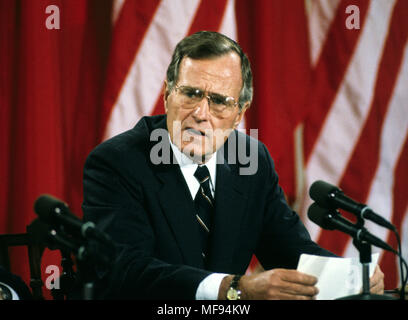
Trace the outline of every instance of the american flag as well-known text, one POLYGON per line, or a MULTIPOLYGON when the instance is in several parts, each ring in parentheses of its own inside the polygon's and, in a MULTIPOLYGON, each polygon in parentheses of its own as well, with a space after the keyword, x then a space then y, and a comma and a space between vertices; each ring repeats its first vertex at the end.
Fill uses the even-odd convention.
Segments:
MULTIPOLYGON (((81 174, 85 158, 91 149, 104 140, 133 127, 142 116, 163 113, 163 83, 174 46, 185 36, 200 30, 218 31, 238 41, 250 58, 254 75, 254 100, 242 126, 247 129, 258 128, 258 138, 266 144, 275 161, 280 180, 290 205, 298 212, 314 240, 327 249, 342 256, 359 256, 349 236, 336 231, 324 231, 306 218, 307 207, 312 203, 307 191, 314 180, 323 180, 338 186, 350 197, 369 206, 396 226, 401 236, 404 256, 408 257, 408 1, 404 0, 183 0, 23 1, 0 0, 0 35, 5 44, 0 49, 1 99, 0 176, 5 183, 0 187, 0 203, 6 210, 0 214, 1 233, 22 232, 33 217, 32 203, 41 192, 52 193, 68 202, 79 215, 82 198, 81 174), (48 15, 44 9, 52 3, 60 9, 61 26, 59 30, 47 30, 43 23, 48 15)), ((379 265, 385 274, 386 289, 392 289, 399 285, 398 261, 394 254, 380 251, 379 265)), ((396 248, 397 244, 392 233, 366 221, 368 230, 396 248)), ((258 261, 254 258, 247 272, 256 272, 258 261)), ((16 262, 23 259, 16 254, 16 262)))

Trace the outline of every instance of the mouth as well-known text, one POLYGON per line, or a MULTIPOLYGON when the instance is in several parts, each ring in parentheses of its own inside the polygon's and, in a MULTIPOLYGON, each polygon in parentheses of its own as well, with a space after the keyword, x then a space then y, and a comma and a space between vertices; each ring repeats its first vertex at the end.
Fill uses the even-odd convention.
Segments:
POLYGON ((192 135, 199 136, 203 136, 205 137, 206 135, 204 131, 199 130, 189 127, 188 126, 185 130, 190 134, 192 135))

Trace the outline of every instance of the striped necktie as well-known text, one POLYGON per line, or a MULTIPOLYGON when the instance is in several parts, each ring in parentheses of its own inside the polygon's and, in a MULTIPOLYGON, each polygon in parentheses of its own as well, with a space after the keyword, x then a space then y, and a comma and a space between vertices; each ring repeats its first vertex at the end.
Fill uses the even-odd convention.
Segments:
POLYGON ((209 235, 211 228, 211 222, 213 214, 214 206, 214 200, 210 188, 210 175, 207 166, 203 165, 198 167, 194 174, 195 177, 201 185, 196 195, 194 200, 196 211, 196 218, 197 220, 202 243, 202 255, 205 262, 207 262, 208 256, 208 241, 209 235))

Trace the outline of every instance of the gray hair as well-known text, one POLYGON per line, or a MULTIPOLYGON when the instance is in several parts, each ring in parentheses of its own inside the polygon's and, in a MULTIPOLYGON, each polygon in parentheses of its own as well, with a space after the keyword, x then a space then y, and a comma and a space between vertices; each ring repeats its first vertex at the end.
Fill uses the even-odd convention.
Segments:
POLYGON ((174 87, 178 79, 180 63, 185 56, 194 59, 201 59, 218 57, 231 52, 236 52, 240 58, 241 62, 241 69, 243 85, 240 93, 239 102, 240 109, 242 109, 245 103, 252 101, 253 96, 252 73, 250 63, 247 57, 240 46, 233 40, 224 35, 217 32, 205 31, 200 31, 181 40, 177 45, 173 53, 172 58, 167 70, 167 83, 170 92, 174 87))

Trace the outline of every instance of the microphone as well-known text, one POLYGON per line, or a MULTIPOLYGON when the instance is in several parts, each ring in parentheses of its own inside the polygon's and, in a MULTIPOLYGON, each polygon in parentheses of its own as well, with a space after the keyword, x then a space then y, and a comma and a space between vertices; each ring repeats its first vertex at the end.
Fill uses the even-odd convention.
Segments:
POLYGON ((360 241, 365 241, 371 244, 381 248, 395 253, 394 249, 386 243, 377 237, 372 234, 364 228, 359 229, 350 221, 341 216, 337 211, 329 211, 328 209, 322 208, 316 203, 313 203, 308 210, 308 215, 309 219, 324 229, 331 230, 338 230, 350 235, 354 238, 360 241))
POLYGON ((350 198, 345 195, 341 189, 324 181, 319 180, 314 182, 311 186, 309 192, 310 197, 318 203, 322 208, 331 209, 335 209, 339 208, 347 211, 355 215, 360 218, 370 220, 384 227, 394 231, 397 228, 392 224, 375 212, 365 204, 359 203, 350 198))
POLYGON ((34 211, 36 212, 40 219, 49 224, 56 226, 60 226, 63 230, 76 235, 81 236, 86 239, 91 238, 98 240, 106 244, 111 245, 112 243, 108 235, 97 229, 94 223, 90 221, 85 223, 73 214, 66 203, 50 195, 44 194, 37 198, 34 204, 34 211))

